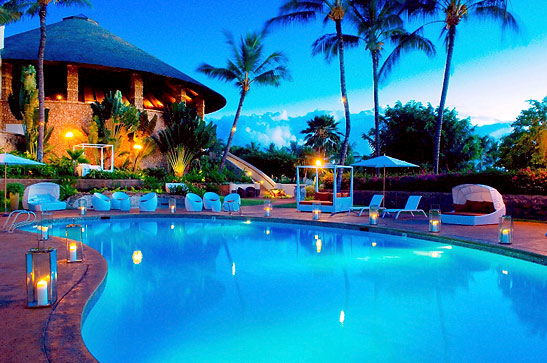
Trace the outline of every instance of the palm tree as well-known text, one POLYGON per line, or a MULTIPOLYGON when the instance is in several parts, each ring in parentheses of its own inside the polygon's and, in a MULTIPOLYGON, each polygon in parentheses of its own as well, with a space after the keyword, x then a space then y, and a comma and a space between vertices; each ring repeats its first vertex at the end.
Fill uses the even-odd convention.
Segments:
POLYGON ((38 0, 34 2, 25 3, 21 1, 26 8, 26 13, 31 16, 38 14, 40 21, 40 41, 38 54, 37 75, 38 80, 39 122, 39 129, 37 153, 37 160, 41 162, 43 159, 45 112, 45 99, 44 76, 43 66, 46 40, 46 21, 47 7, 52 3, 61 6, 84 5, 90 6, 90 2, 87 0, 38 0))
POLYGON ((462 19, 467 19, 470 14, 473 18, 482 19, 489 18, 495 20, 500 21, 504 28, 508 27, 514 30, 518 30, 518 26, 516 20, 508 11, 509 0, 407 0, 407 6, 409 14, 418 13, 422 13, 428 15, 440 14, 444 16, 444 19, 438 21, 444 24, 443 32, 447 49, 447 56, 445 66, 443 83, 439 107, 437 113, 434 152, 434 171, 437 175, 439 169, 440 147, 442 130, 443 116, 450 78, 452 60, 457 29, 462 19))
MULTIPOLYGON (((353 0, 351 4, 351 10, 348 14, 349 21, 355 25, 358 31, 357 35, 342 34, 342 38, 348 47, 356 47, 362 45, 369 51, 372 60, 374 109, 375 127, 374 139, 371 143, 377 157, 380 155, 379 125, 380 121, 379 108, 379 83, 386 79, 395 64, 403 53, 413 50, 420 50, 432 57, 435 53, 434 46, 431 41, 421 36, 422 26, 410 33, 404 29, 401 13, 404 8, 402 1, 392 0, 353 0), (380 61, 385 50, 385 43, 391 43, 394 47, 380 68, 380 61)), ((322 52, 328 60, 337 53, 339 35, 335 34, 327 34, 316 41, 313 46, 314 54, 322 52)))
POLYGON ((269 20, 266 24, 267 27, 277 24, 290 24, 294 22, 305 22, 316 19, 317 15, 326 15, 325 22, 329 19, 334 21, 336 30, 339 61, 340 71, 340 83, 342 100, 344 107, 346 123, 345 134, 341 149, 340 160, 341 166, 345 163, 349 142, 349 137, 351 128, 349 104, 346 89, 345 69, 344 60, 344 43, 342 29, 342 22, 350 2, 349 0, 286 0, 280 9, 280 15, 269 20))
POLYGON ((334 121, 334 117, 326 115, 319 116, 316 116, 312 119, 307 121, 308 127, 300 132, 305 135, 305 146, 309 146, 318 151, 318 153, 324 157, 330 156, 338 150, 342 133, 338 132, 338 123, 334 121))
POLYGON ((232 82, 240 91, 240 98, 233 125, 220 163, 219 170, 223 170, 241 112, 244 100, 252 84, 263 85, 279 86, 282 79, 291 79, 286 65, 287 59, 281 52, 275 52, 265 56, 264 46, 263 41, 266 34, 264 33, 249 32, 245 37, 241 37, 240 43, 237 45, 231 35, 227 34, 227 42, 230 46, 232 51, 232 57, 225 68, 218 68, 205 63, 197 67, 199 71, 211 77, 228 82, 232 82))

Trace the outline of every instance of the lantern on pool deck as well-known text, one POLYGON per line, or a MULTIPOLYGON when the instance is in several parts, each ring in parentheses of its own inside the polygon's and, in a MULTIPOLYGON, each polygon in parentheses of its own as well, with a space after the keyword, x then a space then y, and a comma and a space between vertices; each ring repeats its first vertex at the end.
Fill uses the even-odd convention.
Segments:
POLYGON ((321 215, 321 203, 319 202, 313 202, 312 205, 312 219, 315 220, 319 220, 321 215))
POLYGON ((80 212, 80 215, 84 216, 86 214, 87 206, 87 200, 83 198, 82 198, 78 200, 78 208, 80 212))
POLYGON ((272 205, 271 201, 265 201, 264 203, 264 207, 265 217, 270 217, 270 214, 272 210, 272 205))
POLYGON ((84 229, 81 224, 70 224, 65 227, 66 250, 67 262, 69 263, 78 262, 82 262, 84 257, 83 248, 83 233, 84 229))
POLYGON ((370 206, 369 211, 369 224, 372 225, 376 225, 378 224, 379 212, 379 207, 377 206, 370 206))
POLYGON ((511 244, 513 240, 513 221, 511 216, 505 215, 501 217, 500 218, 498 232, 498 242, 501 244, 511 244))
POLYGON ((429 232, 438 233, 441 231, 441 210, 438 208, 433 208, 429 210, 429 232))
POLYGON ((52 226, 51 217, 51 213, 47 212, 41 212, 40 215, 40 222, 38 223, 36 228, 40 231, 40 241, 45 241, 49 239, 49 234, 51 231, 52 226))
POLYGON ((29 250, 26 254, 26 267, 27 307, 39 307, 50 306, 56 302, 57 298, 57 256, 56 249, 50 248, 38 248, 29 250))
POLYGON ((174 198, 170 198, 169 201, 169 207, 170 213, 175 213, 176 211, 176 199, 174 198))

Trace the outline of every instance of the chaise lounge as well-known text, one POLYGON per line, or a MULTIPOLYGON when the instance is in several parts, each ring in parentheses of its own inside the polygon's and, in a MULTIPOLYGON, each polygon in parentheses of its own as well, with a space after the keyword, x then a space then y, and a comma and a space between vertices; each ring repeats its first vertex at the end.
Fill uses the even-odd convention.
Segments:
POLYGON ((59 200, 60 196, 60 186, 57 184, 49 182, 43 182, 30 185, 25 188, 22 202, 24 208, 33 211, 41 212, 62 210, 66 209, 66 202, 59 200))

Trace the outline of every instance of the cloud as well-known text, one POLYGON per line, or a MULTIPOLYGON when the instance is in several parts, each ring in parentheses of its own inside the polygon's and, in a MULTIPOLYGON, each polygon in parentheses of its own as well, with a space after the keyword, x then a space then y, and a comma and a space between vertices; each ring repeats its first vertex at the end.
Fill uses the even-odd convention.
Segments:
POLYGON ((262 145, 267 146, 272 143, 278 147, 289 146, 291 141, 297 141, 296 136, 292 134, 290 126, 278 126, 274 127, 267 127, 265 131, 260 131, 254 130, 248 127, 244 130, 249 134, 250 140, 261 143, 262 145))
POLYGON ((280 113, 276 113, 270 118, 275 121, 280 121, 282 120, 287 121, 289 118, 287 110, 284 110, 280 113))

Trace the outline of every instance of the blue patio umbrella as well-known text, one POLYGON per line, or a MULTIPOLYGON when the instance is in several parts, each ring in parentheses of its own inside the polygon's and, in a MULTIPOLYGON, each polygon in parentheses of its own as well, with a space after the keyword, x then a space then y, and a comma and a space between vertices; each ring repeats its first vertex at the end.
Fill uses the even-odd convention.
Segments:
POLYGON ((398 159, 384 155, 366 160, 362 160, 356 163, 351 164, 351 166, 357 166, 379 168, 383 168, 383 193, 384 197, 382 200, 382 204, 384 204, 385 196, 385 190, 386 168, 405 167, 419 167, 418 165, 411 163, 398 159))
POLYGON ((4 154, 0 154, 0 165, 4 164, 4 215, 7 215, 7 165, 44 165, 43 163, 6 153, 2 153, 4 154))

